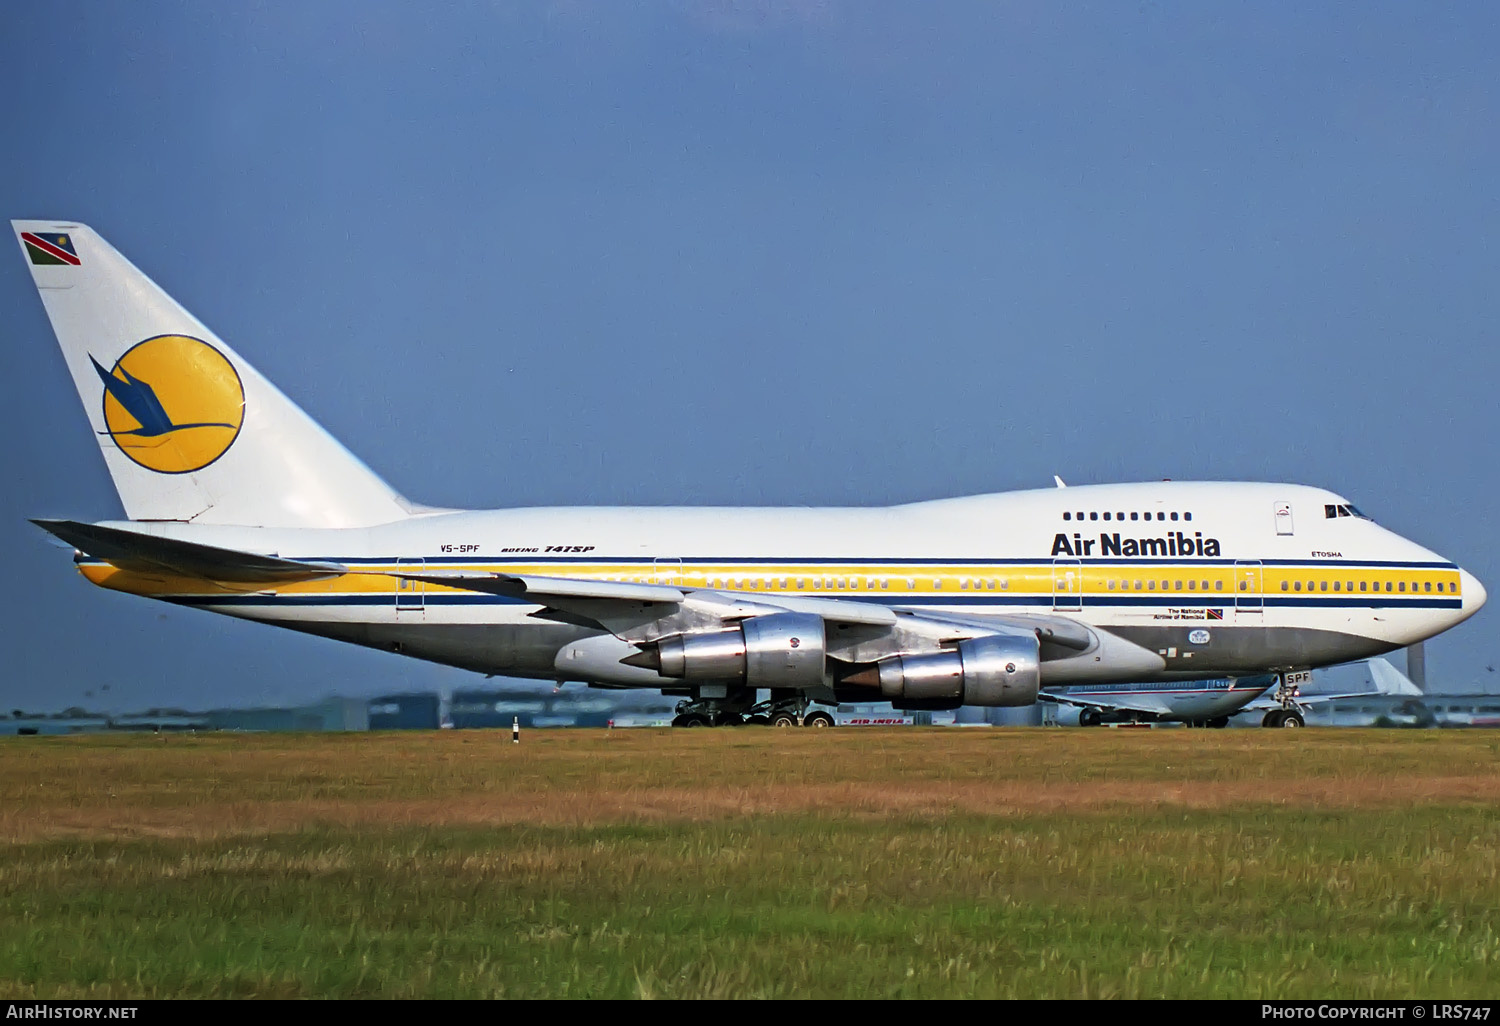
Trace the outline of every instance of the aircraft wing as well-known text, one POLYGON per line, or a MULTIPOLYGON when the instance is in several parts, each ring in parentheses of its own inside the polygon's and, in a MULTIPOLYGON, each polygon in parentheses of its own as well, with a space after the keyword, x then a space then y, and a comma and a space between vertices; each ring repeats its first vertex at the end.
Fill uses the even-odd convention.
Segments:
POLYGON ((33 519, 33 523, 90 556, 126 570, 150 574, 169 574, 226 583, 258 586, 328 578, 344 574, 348 568, 336 563, 285 559, 273 554, 255 553, 159 537, 135 531, 65 520, 33 519))
MULTIPOLYGON (((1400 672, 1385 657, 1374 657, 1363 662, 1368 672, 1372 686, 1335 692, 1299 692, 1293 700, 1298 706, 1307 707, 1343 699, 1388 696, 1419 697, 1423 694, 1406 675, 1400 672)), ((1270 699, 1262 698, 1247 708, 1253 711, 1279 709, 1280 705, 1270 699)), ((1358 664, 1345 664, 1331 669, 1336 670, 1351 667, 1358 664)))
POLYGON ((1159 694, 1145 693, 1133 696, 1122 696, 1117 693, 1110 694, 1108 698, 1092 698, 1087 695, 1071 695, 1043 690, 1037 694, 1038 701, 1067 705, 1077 708, 1093 708, 1109 712, 1122 711, 1168 715, 1172 714, 1172 710, 1164 697, 1159 694))
POLYGON ((829 629, 830 654, 850 662, 866 662, 905 652, 936 650, 962 640, 995 634, 1036 636, 1042 659, 1064 658, 1097 648, 1099 639, 1087 626, 1064 617, 1041 614, 1007 614, 995 616, 952 616, 855 600, 775 593, 756 594, 604 580, 427 569, 394 575, 446 587, 524 598, 543 607, 532 616, 602 629, 633 643, 653 642, 669 635, 720 630, 754 617, 789 612, 817 615, 829 629))

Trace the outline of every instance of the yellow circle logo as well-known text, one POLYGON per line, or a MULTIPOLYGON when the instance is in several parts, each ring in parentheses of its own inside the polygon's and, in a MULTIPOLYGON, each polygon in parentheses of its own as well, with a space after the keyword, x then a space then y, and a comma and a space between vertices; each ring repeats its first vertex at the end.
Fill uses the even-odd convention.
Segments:
POLYGON ((188 473, 203 468, 221 457, 236 440, 244 419, 244 390, 238 374, 228 359, 210 344, 190 336, 164 335, 142 341, 123 354, 108 372, 90 356, 104 386, 103 407, 105 426, 124 455, 145 468, 162 473, 188 473))

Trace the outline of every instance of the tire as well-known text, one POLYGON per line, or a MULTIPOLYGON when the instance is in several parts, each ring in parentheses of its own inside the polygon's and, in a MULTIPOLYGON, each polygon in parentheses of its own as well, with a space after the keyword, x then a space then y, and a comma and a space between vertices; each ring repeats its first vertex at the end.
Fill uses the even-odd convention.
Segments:
POLYGON ((1267 728, 1280 727, 1284 714, 1282 710, 1273 710, 1265 714, 1263 719, 1262 726, 1267 728))
POLYGON ((787 727, 794 727, 798 725, 797 718, 791 714, 786 712, 780 712, 772 715, 769 719, 769 724, 774 727, 784 728, 787 727))
POLYGON ((1082 727, 1096 727, 1102 725, 1102 714, 1096 709, 1090 708, 1086 708, 1079 712, 1079 725, 1082 727))
POLYGON ((1230 721, 1228 717, 1218 717, 1207 721, 1205 725, 1210 728, 1220 729, 1228 727, 1230 721))
POLYGON ((1301 728, 1305 726, 1305 722, 1301 714, 1295 711, 1289 711, 1284 713, 1278 726, 1285 728, 1301 728))
POLYGON ((822 728, 827 728, 835 726, 835 721, 833 717, 826 712, 818 711, 805 716, 803 722, 803 726, 807 727, 822 728))
POLYGON ((681 720, 680 726, 687 728, 709 726, 710 722, 707 717, 697 713, 687 713, 678 718, 681 720))

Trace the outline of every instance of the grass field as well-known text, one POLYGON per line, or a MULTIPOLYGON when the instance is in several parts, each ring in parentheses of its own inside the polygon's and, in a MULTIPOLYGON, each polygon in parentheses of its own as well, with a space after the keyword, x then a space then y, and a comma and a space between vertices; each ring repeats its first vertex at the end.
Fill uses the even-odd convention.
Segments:
POLYGON ((530 731, 514 746, 507 732, 0 738, 0 996, 795 997, 1497 997, 1500 986, 1500 731, 739 730, 530 731))

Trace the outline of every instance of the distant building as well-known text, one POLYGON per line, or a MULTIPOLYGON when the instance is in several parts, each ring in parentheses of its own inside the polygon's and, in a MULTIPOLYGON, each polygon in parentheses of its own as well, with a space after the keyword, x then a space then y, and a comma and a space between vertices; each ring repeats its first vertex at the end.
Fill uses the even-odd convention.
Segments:
POLYGON ((440 697, 435 694, 410 694, 385 696, 369 700, 367 704, 367 722, 369 730, 415 729, 420 730, 437 730, 440 725, 440 697))

